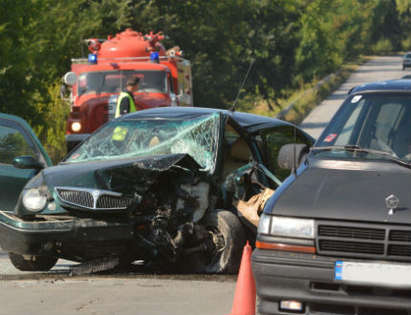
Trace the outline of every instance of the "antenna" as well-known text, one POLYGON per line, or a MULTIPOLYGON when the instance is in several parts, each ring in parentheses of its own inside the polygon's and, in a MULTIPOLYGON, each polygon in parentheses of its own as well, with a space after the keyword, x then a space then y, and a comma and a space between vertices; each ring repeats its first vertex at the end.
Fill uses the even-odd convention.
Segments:
POLYGON ((297 164, 296 159, 296 145, 297 141, 296 130, 296 126, 293 126, 293 134, 294 138, 293 151, 293 162, 294 160, 293 171, 294 175, 296 175, 297 164))
POLYGON ((234 111, 235 109, 236 104, 240 95, 242 89, 247 79, 250 72, 255 61, 254 57, 253 59, 251 59, 249 67, 242 83, 239 89, 236 97, 230 109, 230 111, 234 111))
POLYGON ((84 49, 83 45, 83 41, 80 36, 80 42, 81 56, 84 57, 85 57, 84 49))

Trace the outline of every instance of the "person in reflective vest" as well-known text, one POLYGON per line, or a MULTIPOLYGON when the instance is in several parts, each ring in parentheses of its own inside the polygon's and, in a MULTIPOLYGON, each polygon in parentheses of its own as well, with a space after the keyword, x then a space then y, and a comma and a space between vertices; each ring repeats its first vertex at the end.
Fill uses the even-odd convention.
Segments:
POLYGON ((121 116, 122 115, 133 112, 137 111, 133 96, 133 92, 135 92, 138 90, 138 86, 140 79, 137 77, 133 77, 135 78, 131 78, 127 81, 126 90, 126 91, 120 93, 119 97, 118 98, 116 107, 115 118, 117 118, 121 116))

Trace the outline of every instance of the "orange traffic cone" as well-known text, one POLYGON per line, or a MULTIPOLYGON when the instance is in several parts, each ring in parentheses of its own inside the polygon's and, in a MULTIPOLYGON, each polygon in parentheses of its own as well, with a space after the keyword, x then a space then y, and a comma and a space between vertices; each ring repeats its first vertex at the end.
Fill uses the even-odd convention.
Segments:
POLYGON ((230 315, 255 315, 256 299, 256 290, 254 277, 252 272, 251 263, 251 259, 252 249, 247 240, 247 244, 244 246, 241 263, 237 281, 232 309, 230 315))

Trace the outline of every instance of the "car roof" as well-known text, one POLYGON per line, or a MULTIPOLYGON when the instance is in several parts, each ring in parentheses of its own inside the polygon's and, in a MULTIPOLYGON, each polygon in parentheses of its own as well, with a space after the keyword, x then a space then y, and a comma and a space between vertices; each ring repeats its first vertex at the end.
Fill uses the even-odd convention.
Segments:
POLYGON ((122 116, 118 119, 124 119, 128 120, 133 119, 142 119, 165 118, 173 118, 188 119, 204 115, 208 115, 214 113, 220 113, 231 118, 249 133, 255 132, 262 129, 281 126, 294 126, 293 124, 271 117, 252 114, 213 108, 191 107, 161 107, 139 111, 122 116))
POLYGON ((361 92, 361 93, 368 92, 376 92, 380 91, 387 92, 411 92, 411 79, 398 79, 396 80, 378 81, 364 84, 356 87, 350 90, 348 94, 355 94, 361 92))

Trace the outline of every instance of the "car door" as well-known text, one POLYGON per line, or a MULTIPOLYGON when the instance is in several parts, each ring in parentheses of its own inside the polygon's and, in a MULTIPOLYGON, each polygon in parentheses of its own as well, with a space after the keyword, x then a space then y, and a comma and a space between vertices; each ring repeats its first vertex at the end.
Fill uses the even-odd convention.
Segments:
POLYGON ((13 161, 15 157, 20 156, 29 155, 34 157, 46 167, 52 164, 50 159, 29 125, 22 119, 16 116, 4 114, 0 114, 0 203, 0 210, 9 211, 13 211, 19 195, 24 186, 29 179, 35 175, 38 171, 31 169, 19 169, 13 166, 13 161))

